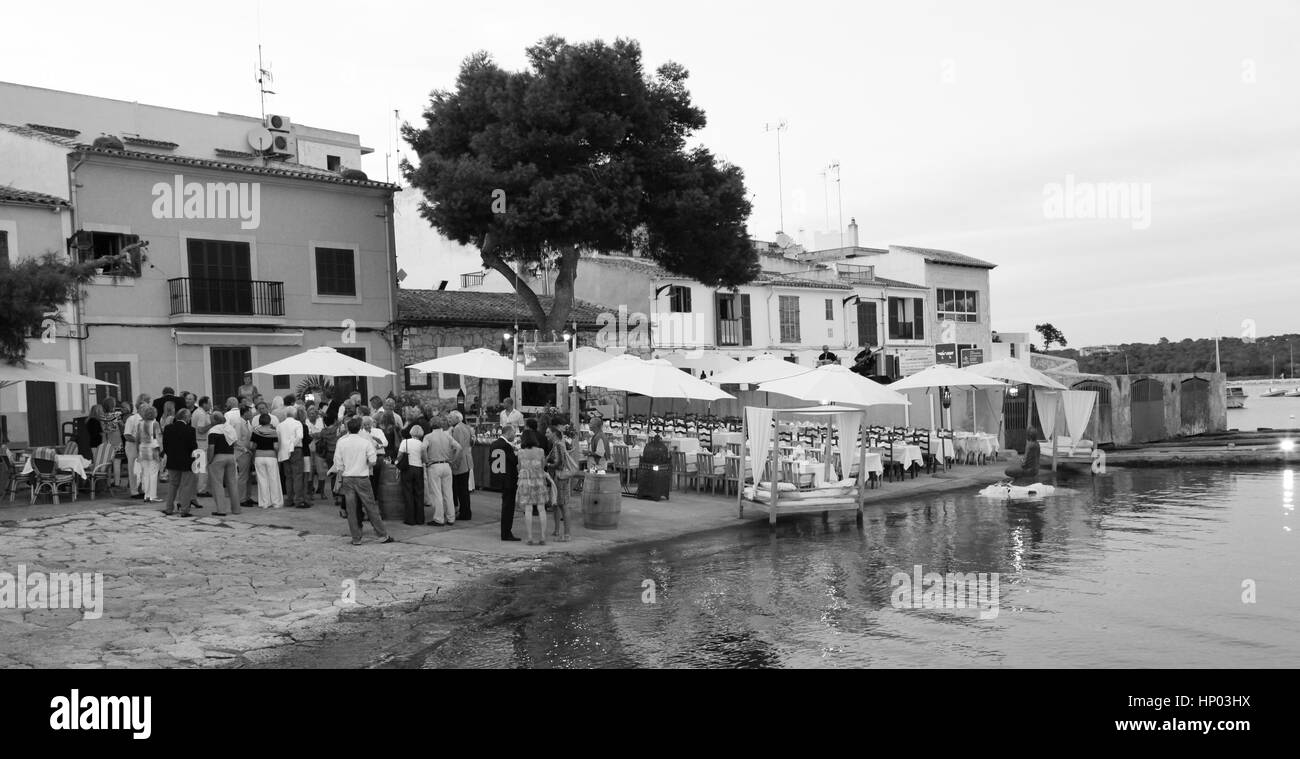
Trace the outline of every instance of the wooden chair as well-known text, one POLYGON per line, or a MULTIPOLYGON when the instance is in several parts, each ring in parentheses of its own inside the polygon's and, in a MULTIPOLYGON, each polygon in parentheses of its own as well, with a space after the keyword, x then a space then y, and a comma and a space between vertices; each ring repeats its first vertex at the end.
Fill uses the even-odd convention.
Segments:
POLYGON ((739 457, 742 444, 743 443, 737 442, 730 442, 726 444, 726 450, 727 452, 739 457))
POLYGON ((741 461, 739 456, 728 456, 724 458, 724 472, 722 478, 724 490, 727 494, 738 492, 741 486, 741 461))
POLYGON ((36 459, 32 461, 36 478, 31 490, 31 497, 30 502, 34 504, 39 494, 43 491, 49 492, 55 505, 60 504, 59 495, 61 490, 65 487, 75 503, 76 498, 75 475, 71 472, 63 472, 56 470, 54 461, 49 459, 36 459))
POLYGON ((944 464, 946 470, 956 463, 956 454, 957 456, 954 434, 952 430, 939 430, 937 434, 940 450, 939 455, 944 464), (953 452, 951 458, 948 453, 949 449, 953 452))
POLYGON ((611 458, 610 467, 620 475, 620 484, 626 484, 631 475, 630 454, 628 445, 615 442, 611 444, 611 458))
POLYGON ((679 450, 670 450, 670 458, 672 466, 672 474, 679 490, 686 490, 697 480, 698 472, 692 471, 694 467, 693 463, 688 462, 687 454, 679 450))
POLYGON ((112 486, 111 482, 115 477, 116 463, 115 459, 116 449, 113 445, 106 443, 97 448, 95 454, 93 468, 88 474, 89 493, 93 500, 96 496, 98 483, 103 483, 105 490, 111 493, 112 486))
POLYGON ((723 484, 723 474, 717 473, 714 454, 707 452, 697 452, 696 457, 696 478, 697 490, 702 491, 706 484, 709 488, 709 493, 715 493, 719 485, 723 484))
POLYGON ((63 455, 75 455, 80 453, 79 444, 75 441, 70 441, 64 446, 63 455))
POLYGON ((934 455, 932 455, 930 443, 930 437, 928 432, 923 431, 911 434, 908 439, 910 444, 920 446, 925 469, 927 472, 933 474, 937 468, 937 463, 934 455))
POLYGON ((796 468, 796 462, 784 460, 781 462, 782 474, 782 480, 786 482, 794 483, 799 490, 807 490, 813 487, 815 481, 813 473, 803 473, 796 468))

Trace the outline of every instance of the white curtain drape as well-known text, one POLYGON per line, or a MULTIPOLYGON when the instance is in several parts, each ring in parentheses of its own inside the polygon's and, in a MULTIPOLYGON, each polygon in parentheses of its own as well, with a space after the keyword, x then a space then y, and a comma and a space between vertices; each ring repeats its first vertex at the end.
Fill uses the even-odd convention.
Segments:
MULTIPOLYGON (((773 435, 772 423, 773 409, 754 407, 748 407, 746 411, 746 420, 749 436, 746 444, 753 462, 754 479, 756 487, 761 477, 765 461, 770 460, 773 435)), ((743 480, 744 463, 742 460, 741 468, 743 480)))
MULTIPOLYGON (((860 430, 863 416, 862 412, 843 412, 835 415, 836 428, 840 443, 841 468, 846 479, 852 470, 853 464, 860 460, 860 430)), ((827 474, 830 470, 828 457, 827 474)))
POLYGON ((1082 439, 1091 418, 1093 409, 1098 395, 1096 391, 1086 390, 1069 390, 1061 392, 1062 402, 1065 421, 1071 441, 1071 454, 1075 443, 1082 439))
POLYGON ((1033 390, 1044 439, 1050 441, 1056 429, 1057 411, 1060 398, 1059 391, 1047 390, 1039 388, 1033 390))
POLYGON ((1002 425, 1003 406, 1005 393, 1005 389, 1000 387, 988 387, 976 390, 977 396, 982 398, 988 413, 988 418, 992 423, 993 429, 987 431, 1001 434, 1003 432, 1002 425))

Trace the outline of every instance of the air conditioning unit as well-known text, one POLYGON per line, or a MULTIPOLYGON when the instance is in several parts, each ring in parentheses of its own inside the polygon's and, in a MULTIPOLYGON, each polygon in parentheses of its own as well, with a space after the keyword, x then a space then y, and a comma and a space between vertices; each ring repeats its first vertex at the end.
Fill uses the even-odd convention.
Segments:
POLYGON ((274 155, 287 156, 297 156, 296 138, 292 134, 285 132, 271 131, 271 145, 269 152, 274 155))
POLYGON ((264 123, 267 128, 273 131, 281 131, 288 132, 292 130, 292 124, 290 119, 285 116, 272 114, 265 117, 264 123))

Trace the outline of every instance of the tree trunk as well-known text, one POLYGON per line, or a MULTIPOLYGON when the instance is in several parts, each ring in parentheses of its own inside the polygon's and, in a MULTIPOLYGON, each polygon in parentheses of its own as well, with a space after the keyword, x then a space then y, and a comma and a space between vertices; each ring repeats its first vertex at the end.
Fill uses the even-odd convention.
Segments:
POLYGON ((552 308, 549 314, 544 309, 536 293, 527 282, 518 275, 516 271, 495 252, 495 244, 490 233, 485 238, 480 252, 483 263, 489 268, 502 274, 527 306, 533 317, 537 329, 544 333, 552 331, 562 333, 571 312, 574 300, 574 287, 580 254, 576 247, 562 252, 556 276, 552 308))

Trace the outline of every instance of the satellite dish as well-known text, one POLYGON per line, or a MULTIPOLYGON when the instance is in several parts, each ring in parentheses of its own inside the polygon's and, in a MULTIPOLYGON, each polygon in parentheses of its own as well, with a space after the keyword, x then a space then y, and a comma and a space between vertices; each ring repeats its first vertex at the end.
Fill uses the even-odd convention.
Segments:
POLYGON ((258 152, 264 152, 270 149, 273 145, 273 138, 270 130, 261 125, 251 128, 247 136, 248 144, 258 152))
POLYGON ((795 244, 795 241, 788 235, 783 232, 778 232, 776 236, 776 243, 781 249, 786 249, 795 244))

